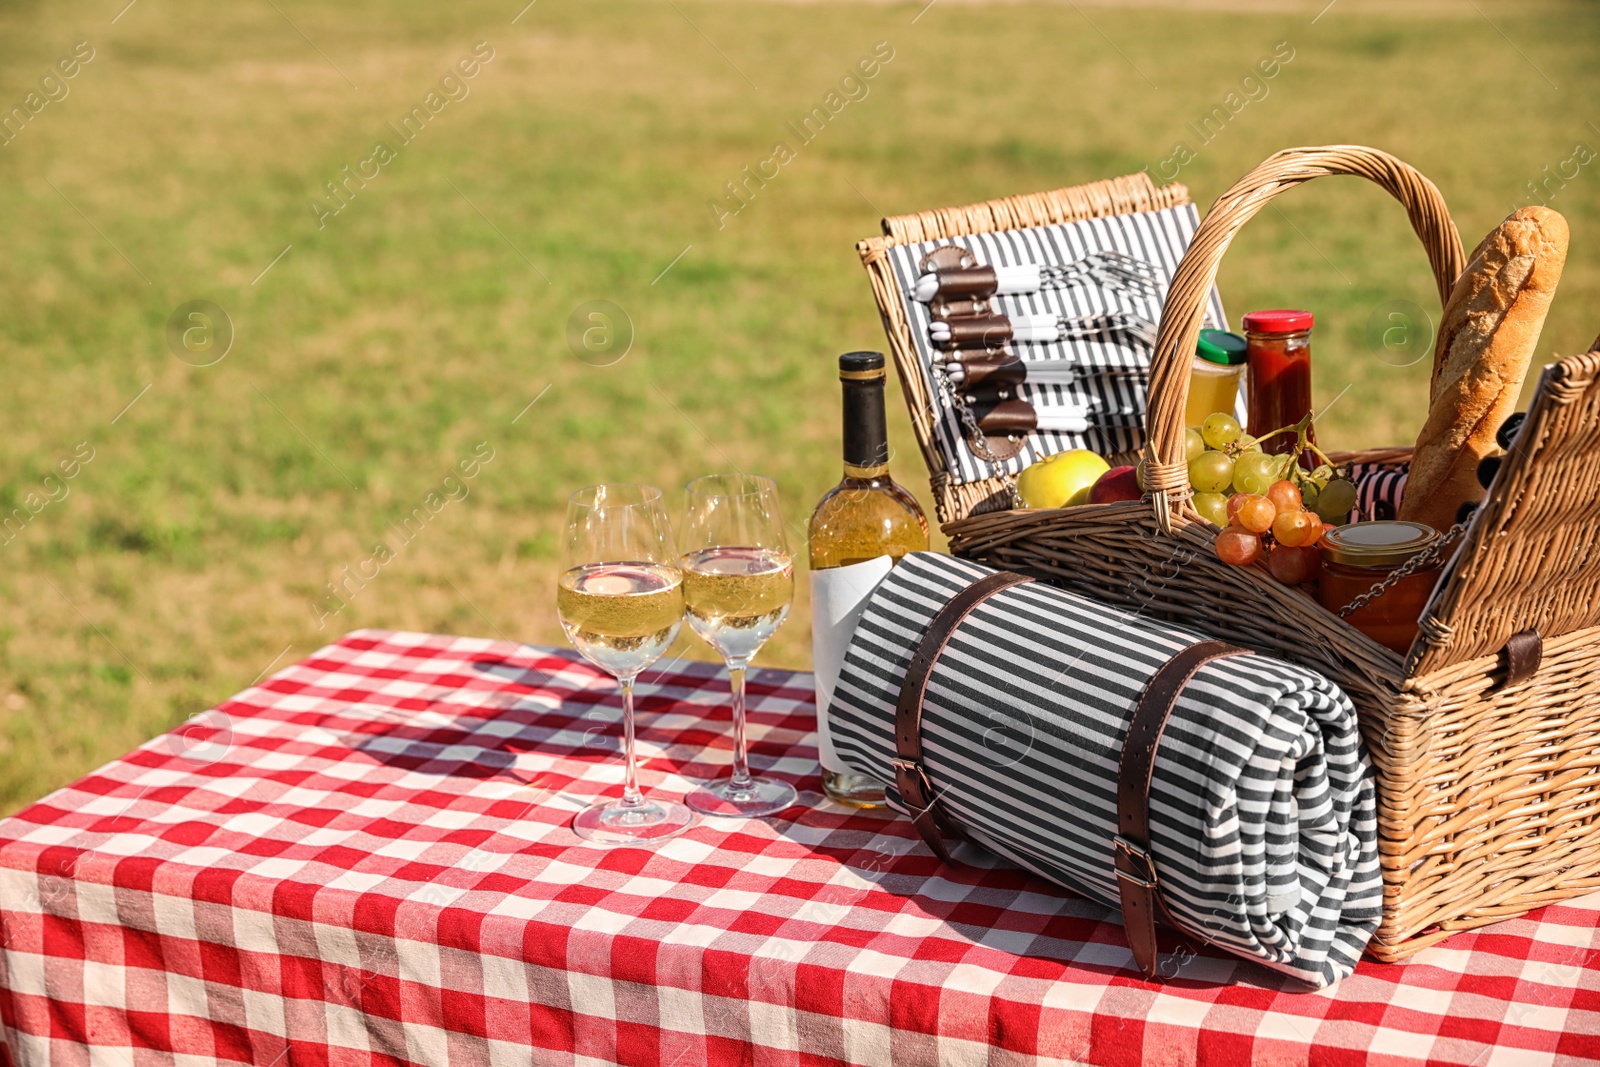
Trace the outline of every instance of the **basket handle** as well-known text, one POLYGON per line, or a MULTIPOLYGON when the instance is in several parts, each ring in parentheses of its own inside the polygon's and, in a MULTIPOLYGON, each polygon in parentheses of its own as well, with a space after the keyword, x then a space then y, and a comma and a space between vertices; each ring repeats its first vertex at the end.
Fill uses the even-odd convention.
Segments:
POLYGON ((1190 370, 1208 298, 1224 253, 1239 230, 1277 195, 1314 178, 1333 175, 1359 175, 1381 186, 1403 205, 1428 255, 1443 306, 1466 261, 1460 239, 1442 196, 1432 182, 1403 161, 1380 150, 1354 144, 1286 149, 1266 159, 1216 200, 1197 231, 1177 269, 1162 312, 1152 363, 1147 415, 1149 434, 1145 454, 1145 478, 1162 532, 1171 533, 1172 514, 1189 496, 1184 440, 1184 421, 1190 370))

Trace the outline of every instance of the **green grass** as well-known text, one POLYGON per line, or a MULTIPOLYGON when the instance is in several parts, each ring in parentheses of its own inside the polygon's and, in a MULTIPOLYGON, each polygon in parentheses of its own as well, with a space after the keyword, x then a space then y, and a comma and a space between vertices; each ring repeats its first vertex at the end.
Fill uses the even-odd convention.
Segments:
MULTIPOLYGON (((258 674, 359 626, 401 627, 562 643, 551 607, 555 541, 567 492, 598 480, 648 480, 666 486, 732 466, 775 474, 796 523, 837 475, 835 353, 883 341, 854 245, 880 216, 1152 169, 1277 41, 1290 41, 1296 57, 1180 174, 1202 207, 1268 153, 1287 145, 1361 141, 1396 151, 1441 185, 1469 246, 1525 197, 1524 184, 1600 137, 1599 15, 1589 6, 1439 5, 1395 16, 1386 5, 1304 3, 1256 14, 1044 5, 768 4, 538 1, 511 24, 520 3, 207 4, 177 0, 101 3, 13 3, 0 12, 0 107, 11 108, 83 38, 97 55, 0 155, 0 344, 4 345, 0 501, 14 508, 82 441, 95 456, 0 555, 0 809, 11 810, 245 686, 258 674), (355 167, 479 40, 495 52, 470 85, 321 229, 309 204, 345 166, 355 167), (313 602, 485 440, 495 458, 343 611, 319 625, 313 602), (220 364, 193 367, 168 352, 164 327, 174 307, 197 298, 225 307, 237 338, 220 364), (627 357, 603 368, 576 359, 565 341, 569 314, 590 299, 624 307, 637 333, 627 357), (819 137, 802 147, 787 129, 881 40, 895 55, 819 137), (797 156, 721 230, 709 202, 782 139, 797 156)), ((1366 340, 1367 320, 1388 300, 1435 307, 1424 259, 1397 206, 1363 183, 1338 180, 1295 191, 1236 241, 1220 279, 1231 313, 1285 303, 1315 309, 1319 399, 1352 386, 1325 421, 1322 440, 1349 447, 1408 441, 1420 423, 1428 366, 1390 367, 1366 340)), ((1581 351, 1600 328, 1600 163, 1593 163, 1551 201, 1572 222, 1573 252, 1541 349, 1581 351)), ((762 661, 794 668, 808 663, 803 603, 762 661)), ((892 425, 902 482, 927 489, 901 409, 892 425)))

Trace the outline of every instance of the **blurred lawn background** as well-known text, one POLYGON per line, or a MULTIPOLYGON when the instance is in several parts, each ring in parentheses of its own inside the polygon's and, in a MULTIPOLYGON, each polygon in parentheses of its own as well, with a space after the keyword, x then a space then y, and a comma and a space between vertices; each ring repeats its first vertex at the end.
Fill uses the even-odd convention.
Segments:
MULTIPOLYGON (((1413 162, 1442 187, 1469 248, 1582 145, 1600 148, 1600 13, 1591 5, 1310 3, 1140 6, 901 4, 464 0, 455 3, 149 0, 14 0, 0 9, 0 109, 18 105, 81 39, 95 56, 0 154, 0 280, 4 293, 0 503, 9 514, 83 441, 95 457, 5 548, 0 576, 0 809, 13 810, 358 626, 396 627, 564 644, 552 607, 556 541, 568 492, 599 480, 647 480, 671 488, 700 473, 733 467, 775 474, 795 525, 838 475, 836 353, 884 343, 854 242, 877 231, 879 216, 1159 168, 1181 140, 1197 152, 1179 174, 1203 209, 1237 175, 1282 146, 1340 142, 1377 144, 1413 162), (494 458, 343 610, 325 619, 327 584, 353 569, 483 441, 494 458), (225 360, 196 368, 169 352, 165 323, 178 305, 200 298, 225 308, 237 334, 225 360), (591 299, 623 307, 637 333, 627 357, 608 367, 579 361, 565 339, 570 314, 591 299), (788 129, 882 40, 894 57, 810 145, 788 129), (482 40, 495 56, 409 146, 388 131, 482 40), (1295 58, 1207 145, 1190 128, 1283 40, 1295 58), (399 153, 322 228, 309 204, 382 138, 399 153), (798 155, 721 229, 710 201, 784 140, 798 155)), ((1282 199, 1235 242, 1221 280, 1229 314, 1286 304, 1315 310, 1318 403, 1351 386, 1323 423, 1323 441, 1346 447, 1410 441, 1422 420, 1429 361, 1406 367, 1371 341, 1368 323, 1396 300, 1437 311, 1424 258, 1398 207, 1365 182, 1319 182, 1282 199)), ((1600 326, 1600 161, 1545 198, 1572 223, 1572 252, 1541 353, 1584 351, 1600 326)), ((807 667, 808 621, 804 597, 760 662, 807 667)), ((892 423, 899 479, 927 499, 924 473, 900 405, 892 423)))

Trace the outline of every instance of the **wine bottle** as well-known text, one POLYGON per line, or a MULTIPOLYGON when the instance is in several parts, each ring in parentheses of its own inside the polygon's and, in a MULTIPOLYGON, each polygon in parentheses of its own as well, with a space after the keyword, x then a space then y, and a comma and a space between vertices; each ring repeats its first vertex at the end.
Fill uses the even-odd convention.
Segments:
POLYGON ((845 765, 833 745, 826 713, 850 637, 872 591, 897 560, 907 553, 929 549, 928 523, 914 497, 890 478, 885 408, 885 357, 879 352, 849 352, 838 357, 843 396, 843 479, 821 499, 810 520, 808 536, 813 623, 813 657, 817 688, 819 746, 825 791, 831 799, 856 807, 877 807, 884 803, 884 784, 845 765))

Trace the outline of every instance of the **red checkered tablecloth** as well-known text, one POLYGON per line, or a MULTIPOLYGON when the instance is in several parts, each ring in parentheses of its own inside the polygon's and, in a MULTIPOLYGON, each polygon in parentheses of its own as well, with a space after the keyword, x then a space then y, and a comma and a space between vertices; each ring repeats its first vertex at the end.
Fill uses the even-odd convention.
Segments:
MULTIPOLYGON (((10 1064, 644 1064, 1186 1064, 1308 1063, 1569 1064, 1600 1056, 1600 900, 1591 897, 1457 937, 1401 965, 1367 964, 1335 989, 1306 993, 1259 967, 1168 940, 1167 982, 1144 982, 1133 967, 1116 915, 995 862, 941 867, 901 818, 843 810, 819 798, 810 675, 764 669, 751 675, 753 764, 798 786, 803 802, 782 817, 759 821, 709 819, 653 851, 588 847, 569 831, 570 816, 592 797, 620 789, 617 686, 568 652, 482 640, 361 630, 0 824, 0 1030, 10 1064)), ((730 759, 725 676, 704 663, 679 663, 646 675, 640 690, 640 746, 647 792, 681 795, 693 781, 726 773, 730 759)))

